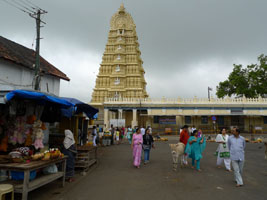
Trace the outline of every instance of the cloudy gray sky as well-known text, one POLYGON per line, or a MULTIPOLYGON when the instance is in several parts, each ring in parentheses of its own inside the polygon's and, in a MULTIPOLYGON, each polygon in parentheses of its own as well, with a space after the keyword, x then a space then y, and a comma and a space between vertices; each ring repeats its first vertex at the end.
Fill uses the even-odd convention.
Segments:
MULTIPOLYGON (((71 82, 61 81, 61 90, 60 95, 78 98, 86 102, 90 101, 93 88, 107 40, 110 18, 117 10, 123 1, 126 9, 132 16, 136 24, 144 66, 148 92, 151 97, 206 97, 208 85, 213 88, 213 95, 215 96, 215 89, 219 82, 225 80, 232 69, 234 63, 246 65, 257 62, 257 57, 262 53, 267 54, 267 28, 266 24, 267 14, 267 0, 159 0, 64 0, 30 0, 35 4, 49 12, 42 18, 47 24, 41 30, 41 36, 45 39, 41 40, 41 55, 50 62, 69 76, 71 82)), ((0 35, 31 48, 35 37, 35 21, 26 14, 9 5, 5 1, 13 3, 18 2, 23 5, 28 0, 0 0, 0 35)))

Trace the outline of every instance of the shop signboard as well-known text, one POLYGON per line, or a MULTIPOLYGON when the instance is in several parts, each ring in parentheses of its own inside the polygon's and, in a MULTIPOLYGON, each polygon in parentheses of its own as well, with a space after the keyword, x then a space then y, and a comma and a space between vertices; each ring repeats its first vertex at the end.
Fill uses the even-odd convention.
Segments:
POLYGON ((159 119, 159 124, 176 124, 176 116, 160 116, 159 119))

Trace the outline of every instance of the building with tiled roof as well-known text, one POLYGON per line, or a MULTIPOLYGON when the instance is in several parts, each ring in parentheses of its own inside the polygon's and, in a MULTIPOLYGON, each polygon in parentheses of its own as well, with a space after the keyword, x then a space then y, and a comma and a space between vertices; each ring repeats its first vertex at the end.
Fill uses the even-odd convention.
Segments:
MULTIPOLYGON (((19 44, 0 36, 0 90, 26 89, 33 89, 34 70, 35 64, 35 51, 24 46, 19 44)), ((40 66, 41 76, 40 91, 51 93, 59 96, 60 79, 70 81, 66 74, 65 74, 40 56, 40 66)))

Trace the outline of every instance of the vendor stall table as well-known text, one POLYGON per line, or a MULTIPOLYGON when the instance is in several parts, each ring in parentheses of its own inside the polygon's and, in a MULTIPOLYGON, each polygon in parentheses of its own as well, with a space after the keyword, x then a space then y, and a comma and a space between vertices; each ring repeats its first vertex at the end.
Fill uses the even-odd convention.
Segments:
POLYGON ((78 146, 77 148, 77 152, 75 164, 75 168, 81 168, 84 170, 82 171, 87 171, 91 165, 97 163, 97 147, 87 146, 78 146))
POLYGON ((17 171, 24 172, 24 179, 22 184, 21 181, 14 181, 10 180, 6 182, 12 184, 13 184, 15 193, 22 193, 22 200, 27 200, 28 195, 28 191, 29 192, 42 186, 60 178, 62 178, 63 179, 62 184, 63 188, 65 183, 65 178, 66 162, 67 156, 64 156, 66 157, 51 160, 43 161, 42 160, 38 161, 34 161, 27 163, 10 163, 0 164, 0 169, 8 170, 9 171, 17 171), (60 164, 62 167, 62 171, 52 174, 40 176, 41 177, 36 177, 36 179, 30 181, 30 173, 31 171, 47 167, 54 164, 60 164))

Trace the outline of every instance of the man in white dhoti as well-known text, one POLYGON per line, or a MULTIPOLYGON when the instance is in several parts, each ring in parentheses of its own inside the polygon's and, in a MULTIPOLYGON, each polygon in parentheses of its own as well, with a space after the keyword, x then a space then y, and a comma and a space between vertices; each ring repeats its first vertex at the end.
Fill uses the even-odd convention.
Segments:
POLYGON ((221 132, 221 134, 218 134, 216 138, 216 142, 220 144, 219 145, 216 152, 217 158, 217 165, 219 169, 223 162, 226 168, 227 171, 231 171, 231 165, 230 154, 227 142, 229 137, 226 133, 226 129, 224 127, 221 132))

